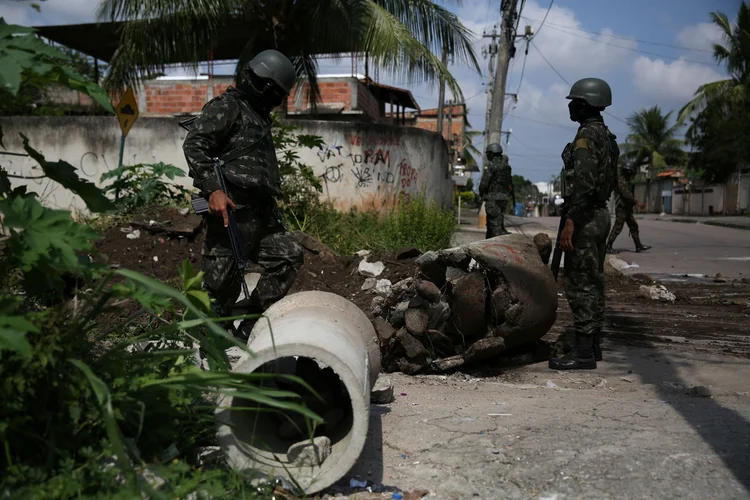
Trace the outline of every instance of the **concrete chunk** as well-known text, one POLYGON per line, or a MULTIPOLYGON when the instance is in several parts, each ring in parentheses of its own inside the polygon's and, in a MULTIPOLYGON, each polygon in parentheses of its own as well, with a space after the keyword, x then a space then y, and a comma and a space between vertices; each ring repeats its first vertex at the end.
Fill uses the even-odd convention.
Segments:
POLYGON ((325 436, 314 437, 312 442, 309 440, 301 441, 290 446, 287 452, 288 461, 294 466, 299 467, 310 466, 308 467, 319 466, 331 455, 332 444, 330 439, 325 436))

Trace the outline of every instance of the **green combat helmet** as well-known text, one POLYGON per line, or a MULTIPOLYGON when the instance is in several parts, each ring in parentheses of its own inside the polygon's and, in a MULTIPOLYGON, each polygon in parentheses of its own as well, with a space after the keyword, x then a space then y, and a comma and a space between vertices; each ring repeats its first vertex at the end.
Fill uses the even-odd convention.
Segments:
POLYGON ((597 78, 585 78, 578 81, 573 84, 567 99, 580 99, 584 101, 590 106, 600 108, 606 108, 612 104, 612 94, 610 86, 604 80, 597 78))
POLYGON ((248 64, 247 68, 253 72, 259 78, 273 81, 282 90, 287 94, 291 91, 296 79, 296 72, 294 66, 288 58, 283 54, 275 50, 265 50, 254 57, 248 64))
POLYGON ((491 143, 493 144, 489 144, 486 150, 486 153, 488 157, 491 155, 497 156, 502 155, 503 151, 503 150, 500 144, 496 143, 491 143))

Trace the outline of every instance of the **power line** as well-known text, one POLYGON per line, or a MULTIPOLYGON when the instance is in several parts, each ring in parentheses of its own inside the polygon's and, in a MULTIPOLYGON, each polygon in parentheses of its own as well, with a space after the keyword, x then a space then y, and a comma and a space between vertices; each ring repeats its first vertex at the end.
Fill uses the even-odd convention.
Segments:
MULTIPOLYGON (((598 33, 571 26, 565 26, 549 22, 548 25, 554 28, 560 28, 569 29, 595 35, 630 41, 634 41, 648 45, 661 46, 674 49, 696 52, 713 53, 713 50, 692 48, 683 46, 667 44, 659 42, 655 42, 618 35, 598 33)), ((525 16, 524 18, 529 21, 539 21, 525 16)))
POLYGON ((543 59, 556 74, 568 85, 570 85, 570 84, 557 70, 551 63, 538 48, 535 44, 530 42, 531 44, 537 51, 543 59))
POLYGON ((635 48, 618 45, 594 38, 570 32, 550 25, 551 28, 569 35, 581 38, 598 43, 634 52, 666 59, 677 60, 708 66, 716 66, 716 63, 709 63, 702 61, 681 58, 642 50, 635 48))
POLYGON ((518 116, 519 115, 508 114, 507 117, 512 117, 518 119, 532 122, 544 125, 551 126, 564 129, 570 131, 575 127, 567 127, 560 124, 541 120, 538 120, 526 117, 518 116))
MULTIPOLYGON (((532 39, 537 35, 544 25, 547 18, 550 12, 552 6, 555 0, 551 0, 547 10, 542 20, 540 25, 537 29, 535 33, 532 37, 532 39)), ((528 19, 530 18, 526 18, 524 19, 528 19)), ((519 16, 520 18, 520 13, 519 16)))
POLYGON ((517 87, 516 95, 518 95, 520 91, 523 80, 525 69, 526 64, 528 56, 528 47, 529 41, 527 40, 526 44, 526 48, 524 56, 522 68, 519 80, 518 89, 517 87))
MULTIPOLYGON (((544 55, 536 45, 532 44, 537 51, 544 60, 557 75, 568 85, 570 84, 560 73, 544 55)), ((604 113, 613 118, 627 125, 628 123, 627 121, 620 118, 616 116, 605 110, 604 113)))

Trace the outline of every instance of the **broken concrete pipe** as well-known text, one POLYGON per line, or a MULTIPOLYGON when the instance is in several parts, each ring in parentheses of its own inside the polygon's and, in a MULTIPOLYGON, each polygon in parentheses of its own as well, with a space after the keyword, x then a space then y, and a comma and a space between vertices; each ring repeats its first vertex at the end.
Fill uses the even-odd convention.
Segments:
POLYGON ((265 314, 252 330, 247 346, 254 356, 245 355, 232 370, 244 373, 257 372, 295 374, 309 384, 324 401, 297 385, 286 385, 282 378, 274 378, 271 387, 297 392, 312 411, 324 418, 325 423, 316 428, 312 442, 304 418, 297 412, 231 410, 235 408, 258 407, 256 403, 226 395, 220 401, 217 409, 218 439, 231 467, 260 481, 279 476, 294 481, 308 494, 319 492, 342 478, 356 462, 364 446, 368 431, 371 390, 380 371, 380 352, 374 328, 363 312, 351 302, 335 294, 317 291, 306 291, 287 296, 268 309, 265 314))
POLYGON ((452 370, 466 363, 492 358, 521 346, 533 347, 549 330, 555 321, 558 302, 556 283, 550 270, 543 261, 544 242, 517 234, 494 238, 436 252, 427 252, 415 260, 422 276, 416 281, 410 278, 394 284, 390 296, 373 301, 373 314, 377 315, 375 325, 383 352, 383 363, 387 371, 401 371, 410 375, 426 371, 440 372, 452 370))

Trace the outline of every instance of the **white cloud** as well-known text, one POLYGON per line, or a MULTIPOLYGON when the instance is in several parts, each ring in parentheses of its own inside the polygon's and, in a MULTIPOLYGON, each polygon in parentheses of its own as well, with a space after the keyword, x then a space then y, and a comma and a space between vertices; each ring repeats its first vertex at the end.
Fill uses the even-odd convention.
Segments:
POLYGON ((638 91, 653 99, 661 99, 673 102, 689 100, 700 85, 722 79, 722 75, 708 66, 690 62, 681 59, 668 63, 661 59, 653 60, 645 56, 641 56, 633 63, 633 83, 638 91))
MULTIPOLYGON (((637 49, 637 42, 631 39, 611 38, 615 34, 609 27, 600 28, 598 36, 579 31, 584 28, 573 11, 567 8, 553 5, 548 14, 545 24, 531 42, 540 50, 530 49, 526 69, 532 69, 549 66, 539 54, 543 54, 563 76, 570 80, 585 76, 600 76, 612 69, 620 67, 623 63, 633 57, 633 49, 637 49)), ((547 11, 547 5, 542 6, 532 1, 527 3, 522 14, 520 31, 525 24, 530 24, 536 32, 547 11)), ((517 57, 522 57, 522 47, 519 42, 517 57)))
POLYGON ((99 0, 47 0, 39 3, 42 12, 36 11, 30 7, 28 2, 3 1, 0 7, 0 17, 4 17, 7 21, 27 25, 53 25, 87 23, 96 21, 96 12, 99 6, 99 0))
POLYGON ((703 22, 693 25, 687 26, 680 31, 676 36, 676 40, 679 45, 690 49, 708 51, 712 51, 713 43, 722 43, 722 33, 719 27, 712 23, 703 22))

